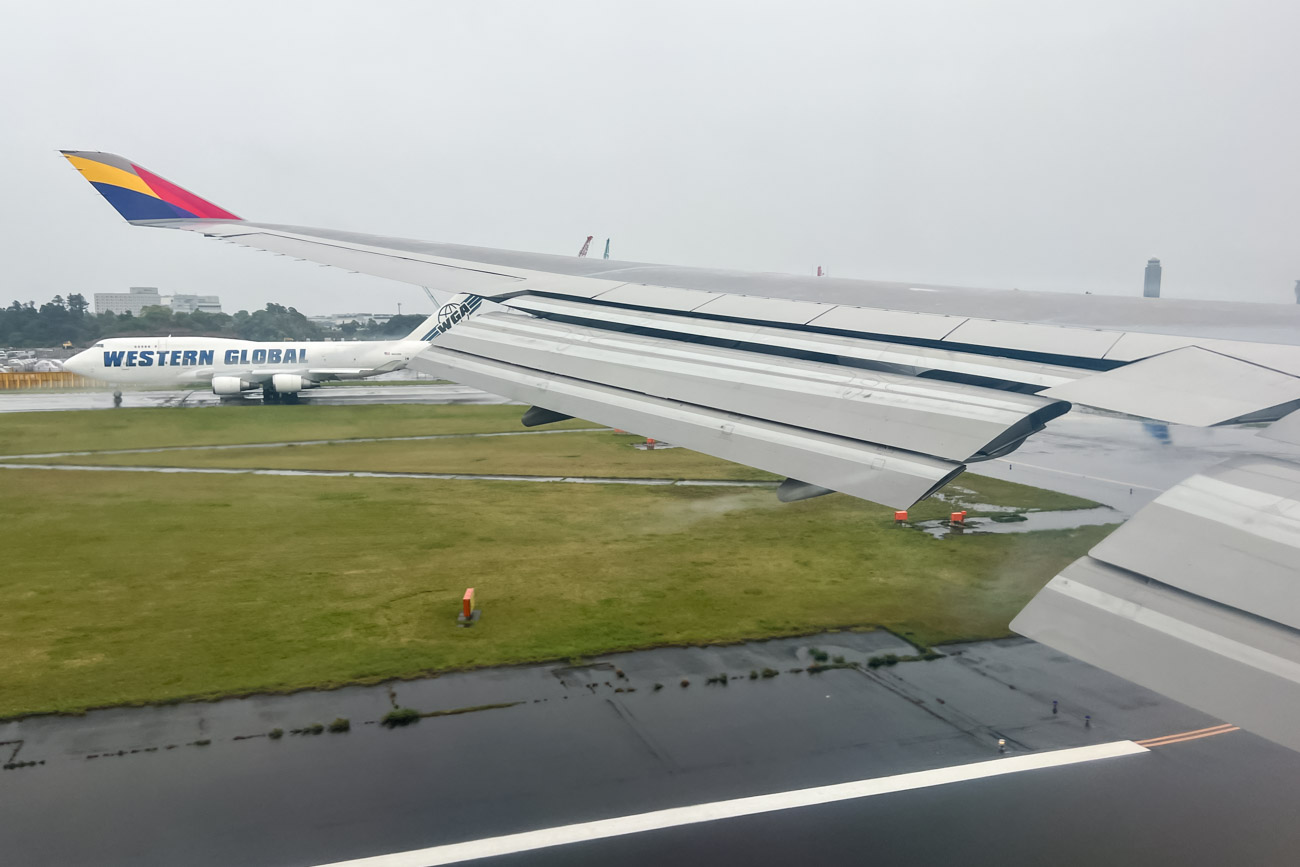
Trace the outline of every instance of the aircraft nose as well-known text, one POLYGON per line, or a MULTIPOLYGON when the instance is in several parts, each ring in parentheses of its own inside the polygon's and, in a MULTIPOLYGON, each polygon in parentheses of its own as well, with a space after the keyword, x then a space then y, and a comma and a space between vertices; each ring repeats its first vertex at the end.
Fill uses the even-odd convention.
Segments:
POLYGON ((90 350, 85 350, 68 359, 63 362, 63 368, 68 371, 84 376, 89 374, 91 363, 89 356, 90 350))

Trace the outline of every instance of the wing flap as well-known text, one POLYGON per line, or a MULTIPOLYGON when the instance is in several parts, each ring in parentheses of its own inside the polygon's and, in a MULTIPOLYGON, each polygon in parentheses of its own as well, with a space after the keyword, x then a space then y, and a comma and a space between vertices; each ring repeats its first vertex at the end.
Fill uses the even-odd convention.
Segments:
POLYGON ((1161 495, 1090 552, 1091 557, 1189 593, 1300 629, 1300 465, 1280 460, 1244 457, 1231 460, 1185 480, 1161 495))
POLYGON ((1300 750, 1300 666, 1300 636, 1294 630, 1182 592, 1090 558, 1082 558, 1053 579, 1010 624, 1016 632, 1196 708, 1242 726, 1290 748, 1300 750))
POLYGON ((1188 346, 1045 390, 1044 395, 1103 409, 1175 423, 1202 426, 1279 418, 1300 406, 1300 378, 1194 346, 1188 346))
POLYGON ((1300 486, 1300 465, 1278 460, 1242 458, 1189 478, 1137 513, 1134 518, 1053 579, 1010 624, 1015 631, 1297 750, 1300 745, 1300 646, 1300 505, 1295 498, 1300 486))
POLYGON ((1300 445, 1300 411, 1289 414, 1258 433, 1260 437, 1294 445, 1300 445))
POLYGON ((1067 412, 1069 404, 1012 392, 843 367, 837 365, 547 321, 513 313, 489 313, 470 318, 437 338, 440 346, 538 371, 835 435, 955 461, 975 460, 1009 451, 1048 420, 1067 412))
POLYGON ((580 380, 454 351, 437 344, 411 361, 412 368, 573 417, 585 418, 673 443, 705 453, 890 506, 903 509, 943 486, 965 469, 962 464, 865 443, 854 440, 580 380))

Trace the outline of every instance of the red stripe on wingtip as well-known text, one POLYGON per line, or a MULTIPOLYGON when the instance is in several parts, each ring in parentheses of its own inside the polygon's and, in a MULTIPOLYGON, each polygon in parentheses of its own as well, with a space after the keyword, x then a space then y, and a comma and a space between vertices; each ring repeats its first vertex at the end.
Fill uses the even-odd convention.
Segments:
POLYGON ((154 192, 162 200, 191 212, 201 218, 207 218, 241 220, 237 216, 148 171, 132 162, 133 167, 138 175, 154 192))

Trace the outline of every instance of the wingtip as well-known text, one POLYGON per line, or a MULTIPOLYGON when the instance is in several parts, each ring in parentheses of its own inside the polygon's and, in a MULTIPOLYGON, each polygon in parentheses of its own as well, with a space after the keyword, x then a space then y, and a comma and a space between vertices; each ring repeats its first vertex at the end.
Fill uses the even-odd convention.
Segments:
POLYGON ((239 220, 238 216, 176 185, 119 155, 95 151, 60 150, 61 154, 95 187, 123 218, 132 223, 180 219, 206 219, 239 220))

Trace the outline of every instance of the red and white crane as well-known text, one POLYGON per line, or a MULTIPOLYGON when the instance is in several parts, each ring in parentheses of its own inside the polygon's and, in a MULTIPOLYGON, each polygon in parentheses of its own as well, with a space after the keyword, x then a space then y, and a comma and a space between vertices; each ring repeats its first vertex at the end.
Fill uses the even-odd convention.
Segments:
POLYGON ((594 236, 587 236, 586 240, 583 245, 581 249, 577 255, 581 258, 587 256, 588 250, 591 242, 594 236))

